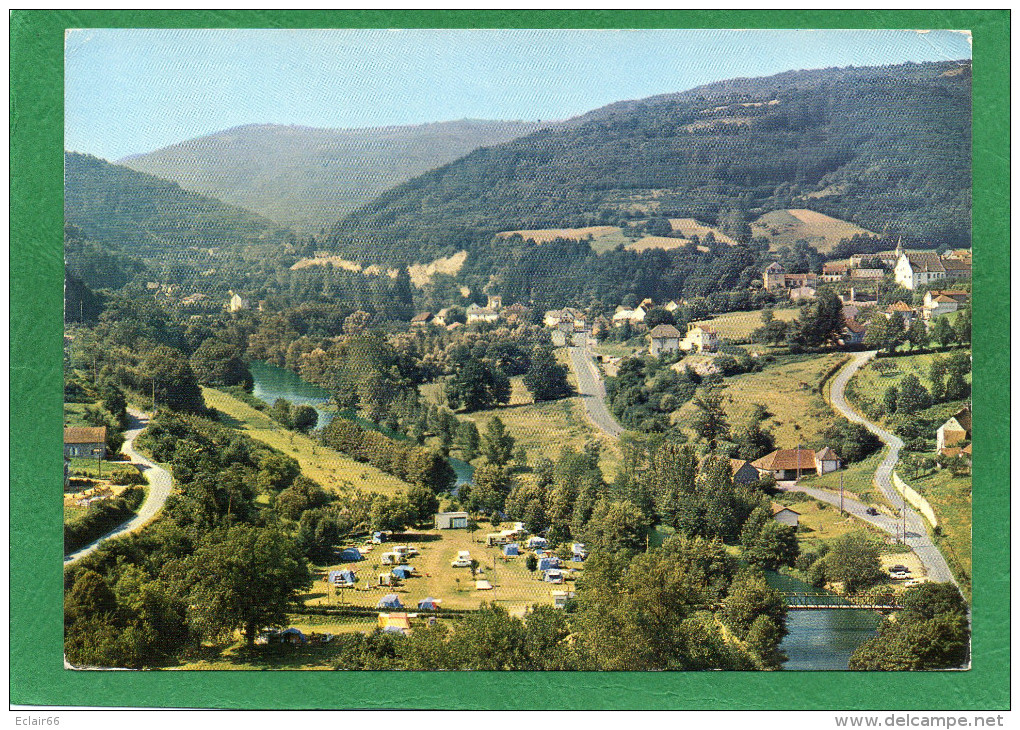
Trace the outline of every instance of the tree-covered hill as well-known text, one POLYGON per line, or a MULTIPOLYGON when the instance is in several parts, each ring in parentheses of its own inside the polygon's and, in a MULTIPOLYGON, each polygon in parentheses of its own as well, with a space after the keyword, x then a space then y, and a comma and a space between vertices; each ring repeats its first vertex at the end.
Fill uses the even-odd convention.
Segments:
POLYGON ((299 231, 316 233, 386 190, 431 169, 450 162, 481 146, 500 144, 549 125, 537 122, 463 120, 419 125, 356 129, 326 129, 296 126, 256 124, 242 126, 172 145, 146 154, 126 158, 118 164, 176 182, 187 190, 201 193, 247 209, 299 231))
POLYGON ((945 62, 870 68, 799 71, 761 79, 736 79, 673 94, 614 104, 565 123, 495 147, 479 149, 450 164, 402 184, 338 222, 330 246, 353 259, 390 262, 424 260, 489 241, 496 231, 612 223, 645 216, 692 217, 711 223, 749 221, 771 210, 786 208, 812 209, 882 233, 901 234, 909 245, 970 245, 970 62, 945 62))

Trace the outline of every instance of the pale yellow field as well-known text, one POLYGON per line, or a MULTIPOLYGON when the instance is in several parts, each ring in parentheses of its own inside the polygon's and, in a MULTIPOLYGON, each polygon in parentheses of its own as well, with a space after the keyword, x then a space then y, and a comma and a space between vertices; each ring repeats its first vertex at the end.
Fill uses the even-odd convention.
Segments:
POLYGON ((267 416, 243 402, 219 390, 203 387, 203 396, 207 405, 223 414, 223 423, 296 459, 299 463, 303 474, 317 482, 325 488, 341 491, 345 488, 352 487, 365 491, 392 495, 399 491, 406 491, 409 485, 402 481, 381 471, 370 465, 360 463, 333 450, 323 447, 307 436, 285 429, 267 416))
MULTIPOLYGON (((754 311, 726 313, 707 320, 701 320, 696 324, 704 324, 716 330, 722 338, 737 341, 743 341, 748 339, 753 331, 763 326, 761 318, 761 311, 754 311)), ((788 322, 796 318, 801 310, 797 308, 774 309, 774 314, 776 319, 788 322)))
MULTIPOLYGON (((821 443, 821 433, 837 418, 818 392, 817 388, 823 374, 844 356, 843 354, 784 356, 758 373, 749 373, 726 378, 723 382, 723 408, 727 414, 731 429, 742 428, 755 404, 763 404, 774 416, 764 424, 775 433, 777 448, 792 448, 800 444, 821 443)), ((683 425, 688 424, 697 409, 690 401, 674 414, 673 420, 683 425)))
POLYGON ((823 253, 829 250, 843 239, 859 234, 864 235, 877 235, 868 230, 849 222, 806 209, 787 209, 772 211, 762 216, 751 224, 754 237, 763 236, 769 239, 772 247, 791 246, 798 240, 803 239, 823 253))
POLYGON ((692 218, 669 219, 674 231, 678 231, 686 238, 696 235, 702 240, 711 231, 717 241, 731 245, 736 245, 736 241, 719 230, 703 224, 692 218))
POLYGON ((690 241, 686 239, 657 236, 653 236, 649 235, 630 243, 625 246, 626 249, 632 251, 642 251, 652 249, 670 250, 688 245, 690 241))
POLYGON ((516 234, 527 240, 532 240, 539 244, 550 242, 558 238, 580 240, 588 236, 595 238, 608 234, 620 232, 620 228, 613 226, 590 226, 582 228, 540 229, 509 231, 498 233, 496 237, 508 237, 516 234))

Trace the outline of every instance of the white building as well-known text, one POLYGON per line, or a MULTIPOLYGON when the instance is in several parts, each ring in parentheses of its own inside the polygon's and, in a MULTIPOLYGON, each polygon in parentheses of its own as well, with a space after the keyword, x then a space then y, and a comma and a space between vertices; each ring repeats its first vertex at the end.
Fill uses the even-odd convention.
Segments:
POLYGON ((675 352, 680 349, 680 342, 682 338, 682 334, 675 326, 667 324, 660 324, 653 328, 650 333, 650 340, 649 353, 654 356, 658 356, 665 353, 675 352))
POLYGON ((689 352, 711 352, 717 350, 719 343, 719 339, 717 333, 712 329, 706 326, 693 323, 689 323, 687 333, 679 343, 679 348, 689 352))
POLYGON ((919 287, 941 282, 946 279, 946 270, 936 252, 920 251, 906 251, 901 253, 894 270, 895 279, 898 284, 909 290, 913 290, 919 287))

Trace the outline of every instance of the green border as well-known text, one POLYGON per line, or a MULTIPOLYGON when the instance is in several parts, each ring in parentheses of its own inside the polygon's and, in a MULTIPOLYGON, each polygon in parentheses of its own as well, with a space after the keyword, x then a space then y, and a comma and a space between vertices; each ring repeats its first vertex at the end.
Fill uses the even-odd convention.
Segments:
POLYGON ((343 11, 13 11, 11 15, 11 532, 10 702, 31 705, 215 707, 231 709, 275 708, 596 709, 1007 709, 1009 705, 1009 417, 1007 412, 1009 360, 1009 11, 343 11), (63 30, 89 27, 458 27, 897 28, 966 29, 973 31, 974 237, 978 242, 974 278, 981 295, 974 304, 975 367, 974 400, 978 449, 974 511, 973 669, 958 673, 847 674, 830 672, 753 674, 719 673, 568 674, 564 673, 401 673, 399 696, 393 692, 394 676, 370 672, 348 674, 223 672, 76 672, 63 669, 60 505, 49 492, 60 469, 62 288, 63 30))

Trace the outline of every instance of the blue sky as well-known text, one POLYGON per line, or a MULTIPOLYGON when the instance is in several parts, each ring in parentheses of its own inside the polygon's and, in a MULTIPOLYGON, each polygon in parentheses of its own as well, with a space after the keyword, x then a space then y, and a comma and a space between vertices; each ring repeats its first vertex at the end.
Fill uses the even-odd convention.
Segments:
POLYGON ((968 35, 945 31, 735 31, 701 30, 583 31, 544 30, 85 30, 68 31, 65 46, 65 148, 114 160, 242 124, 270 123, 339 128, 413 124, 459 119, 565 119, 615 101, 680 91, 718 79, 767 75, 793 69, 873 65, 971 58, 968 35))

